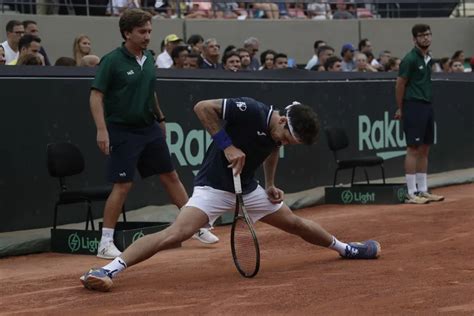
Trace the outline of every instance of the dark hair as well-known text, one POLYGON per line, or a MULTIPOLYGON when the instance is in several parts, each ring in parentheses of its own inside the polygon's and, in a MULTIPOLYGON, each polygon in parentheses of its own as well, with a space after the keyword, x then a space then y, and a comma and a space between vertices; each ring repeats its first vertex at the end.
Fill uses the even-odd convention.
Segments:
POLYGON ((390 57, 388 61, 385 66, 385 71, 391 71, 391 68, 396 65, 397 60, 399 60, 399 58, 397 57, 390 57))
POLYGON ((324 52, 328 50, 332 50, 334 53, 334 48, 333 48, 330 46, 325 45, 320 47, 319 47, 317 51, 317 55, 319 59, 319 55, 324 52))
POLYGON ((325 41, 321 40, 316 40, 314 43, 313 47, 314 49, 318 49, 320 44, 323 43, 325 43, 325 41))
POLYGON ((153 16, 148 12, 144 11, 140 9, 134 9, 129 9, 125 10, 120 18, 119 22, 119 26, 121 34, 123 39, 126 39, 125 32, 132 32, 134 28, 144 26, 147 22, 151 22, 153 16))
POLYGON ((42 61, 41 60, 36 54, 29 53, 21 56, 19 58, 17 62, 17 65, 42 65, 42 61))
POLYGON ((463 52, 464 54, 464 51, 462 50, 458 50, 452 55, 451 59, 458 59, 463 52))
POLYGON ((56 61, 54 65, 55 66, 76 66, 76 62, 73 58, 67 57, 59 57, 56 61))
POLYGON ((22 48, 28 48, 31 44, 33 42, 41 43, 41 39, 39 37, 32 35, 27 34, 27 35, 22 36, 19 41, 18 48, 18 49, 20 52, 22 48))
POLYGON ((13 32, 14 27, 16 26, 23 25, 22 22, 21 22, 17 20, 10 20, 6 25, 6 31, 9 32, 13 32))
POLYGON ((32 20, 26 20, 22 22, 22 26, 23 25, 25 29, 31 24, 33 24, 37 25, 37 22, 32 20))
POLYGON ((367 58, 367 60, 372 59, 374 59, 374 54, 371 52, 366 52, 365 54, 367 58))
POLYGON ((282 53, 276 53, 278 54, 274 55, 274 61, 276 61, 276 59, 281 58, 288 58, 288 56, 286 54, 282 53))
POLYGON ((187 41, 187 44, 191 45, 195 45, 200 42, 204 42, 204 38, 200 35, 198 34, 194 34, 189 37, 187 41))
POLYGON ((439 63, 439 64, 442 69, 442 65, 450 61, 450 58, 448 57, 444 57, 440 59, 438 63, 439 63))
POLYGON ((260 60, 262 67, 265 63, 265 60, 267 55, 272 54, 274 57, 278 54, 273 50, 267 50, 263 51, 260 55, 260 60))
POLYGON ((194 52, 190 52, 187 57, 190 58, 198 58, 199 60, 200 56, 199 54, 194 52))
POLYGON ((226 63, 229 58, 235 56, 239 58, 240 60, 240 56, 235 50, 231 50, 229 51, 223 55, 222 60, 223 67, 224 67, 226 63))
MULTIPOLYGON (((313 111, 311 107, 302 104, 298 104, 291 107, 288 115, 291 121, 293 129, 295 133, 302 142, 304 144, 309 145, 314 144, 317 140, 319 135, 320 129, 320 125, 319 120, 317 114, 313 111)), ((279 111, 280 115, 286 115, 288 110, 284 109, 279 111)))
POLYGON ((361 51, 362 51, 362 47, 365 46, 366 46, 366 45, 369 40, 366 38, 362 39, 361 39, 358 44, 358 50, 361 51))
POLYGON ((178 45, 173 49, 171 53, 171 57, 173 61, 173 64, 175 64, 175 58, 179 58, 179 56, 182 51, 188 51, 188 47, 183 45, 178 45))
POLYGON ((247 49, 243 48, 239 48, 235 50, 237 51, 236 52, 240 55, 240 53, 244 52, 245 53, 249 54, 250 57, 250 54, 247 49))
POLYGON ((333 65, 337 62, 341 62, 341 59, 339 57, 335 56, 332 56, 328 58, 324 64, 325 69, 328 70, 328 69, 333 67, 333 65))
POLYGON ((418 34, 423 33, 427 31, 431 31, 430 26, 426 24, 417 24, 412 27, 412 33, 413 37, 417 37, 418 34))

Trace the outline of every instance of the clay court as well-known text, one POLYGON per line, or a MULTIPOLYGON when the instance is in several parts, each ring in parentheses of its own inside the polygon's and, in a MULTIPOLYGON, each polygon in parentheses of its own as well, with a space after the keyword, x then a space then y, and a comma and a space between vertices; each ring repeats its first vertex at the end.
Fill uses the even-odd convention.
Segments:
POLYGON ((230 226, 218 227, 214 231, 222 241, 215 245, 206 246, 195 240, 184 242, 182 248, 165 251, 145 262, 129 269, 114 280, 114 287, 110 293, 89 292, 80 285, 79 276, 92 266, 102 266, 107 262, 91 256, 48 253, 0 259, 0 314, 204 314, 208 315, 257 314, 330 315, 339 314, 423 314, 474 315, 474 253, 472 243, 474 236, 474 184, 441 188, 433 191, 447 197, 444 202, 425 205, 397 205, 351 206, 324 205, 297 211, 298 215, 317 221, 341 240, 348 241, 376 239, 383 245, 381 259, 366 261, 341 260, 335 252, 313 246, 264 224, 256 225, 262 254, 261 270, 255 279, 243 279, 236 270, 231 259, 229 240, 230 226))

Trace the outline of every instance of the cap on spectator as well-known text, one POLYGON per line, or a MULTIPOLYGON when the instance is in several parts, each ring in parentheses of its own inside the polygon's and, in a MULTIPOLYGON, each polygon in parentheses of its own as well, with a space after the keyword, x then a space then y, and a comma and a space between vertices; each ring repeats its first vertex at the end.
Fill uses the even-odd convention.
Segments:
POLYGON ((174 42, 183 40, 176 35, 176 34, 170 34, 166 36, 164 41, 166 46, 169 42, 174 42))
POLYGON ((343 45, 341 51, 341 55, 344 55, 345 52, 351 50, 349 51, 353 51, 352 52, 356 50, 354 46, 350 43, 347 43, 343 45))

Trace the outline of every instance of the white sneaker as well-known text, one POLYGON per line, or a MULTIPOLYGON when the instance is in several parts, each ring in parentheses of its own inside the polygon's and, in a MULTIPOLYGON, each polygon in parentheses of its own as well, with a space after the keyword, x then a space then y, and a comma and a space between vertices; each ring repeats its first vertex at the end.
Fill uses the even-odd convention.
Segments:
POLYGON ((201 229, 191 237, 194 239, 196 239, 204 243, 209 244, 217 243, 219 240, 220 239, 209 231, 213 228, 208 229, 204 228, 201 228, 201 229))
POLYGON ((405 198, 405 203, 412 204, 425 204, 429 202, 430 201, 426 198, 415 194, 407 194, 405 198))
POLYGON ((114 259, 119 256, 121 255, 121 250, 120 252, 114 244, 112 239, 104 242, 100 242, 98 249, 97 256, 97 257, 105 259, 114 259))

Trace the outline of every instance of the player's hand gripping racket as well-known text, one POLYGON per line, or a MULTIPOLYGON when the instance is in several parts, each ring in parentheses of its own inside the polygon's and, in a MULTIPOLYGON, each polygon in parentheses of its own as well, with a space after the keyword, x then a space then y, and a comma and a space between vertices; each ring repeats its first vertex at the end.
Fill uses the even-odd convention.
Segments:
POLYGON ((237 269, 242 276, 249 278, 253 277, 259 272, 260 258, 260 254, 258 242, 253 225, 249 217, 243 201, 240 175, 234 176, 234 185, 236 196, 236 202, 234 219, 231 231, 231 247, 233 260, 237 269))

